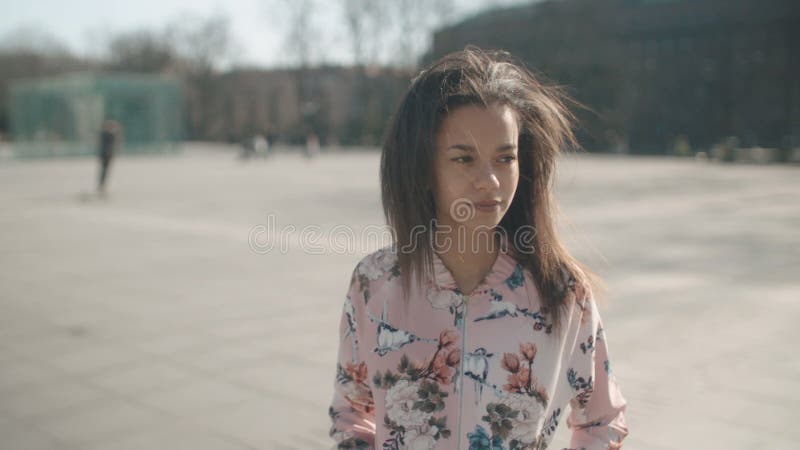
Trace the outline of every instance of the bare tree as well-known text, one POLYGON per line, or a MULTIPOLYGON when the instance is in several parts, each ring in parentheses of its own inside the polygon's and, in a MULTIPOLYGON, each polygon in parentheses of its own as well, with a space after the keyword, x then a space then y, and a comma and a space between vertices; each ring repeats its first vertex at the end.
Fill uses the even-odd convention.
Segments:
POLYGON ((106 61, 111 69, 139 72, 173 72, 183 76, 191 77, 211 74, 228 58, 232 56, 235 46, 230 34, 228 17, 222 15, 213 15, 208 17, 190 16, 172 22, 162 29, 142 29, 119 33, 109 38, 106 61))
MULTIPOLYGON (((341 24, 346 30, 354 63, 362 66, 377 63, 406 66, 415 66, 419 57, 428 49, 433 31, 458 15, 456 0, 338 0, 341 24)), ((323 35, 327 31, 318 22, 319 10, 322 6, 319 0, 268 0, 269 12, 277 26, 285 27, 286 49, 290 60, 297 66, 306 67, 315 63, 327 42, 323 35)))
POLYGON ((230 30, 230 20, 226 15, 217 13, 207 17, 191 16, 174 22, 167 27, 166 33, 188 66, 187 70, 194 74, 215 72, 223 62, 232 57, 238 51, 238 47, 232 38, 230 30))
POLYGON ((170 41, 160 32, 149 30, 140 30, 119 34, 113 37, 108 45, 108 65, 112 70, 158 73, 166 71, 176 63, 178 53, 170 41))
POLYGON ((397 51, 400 57, 397 62, 401 65, 407 67, 416 67, 419 57, 430 47, 432 33, 435 29, 448 21, 453 16, 455 6, 453 0, 397 0, 389 3, 395 7, 392 16, 396 18, 397 28, 395 32, 397 51))
POLYGON ((231 35, 229 18, 223 14, 217 13, 207 17, 199 16, 189 16, 177 20, 166 27, 165 33, 179 54, 180 62, 175 71, 184 81, 184 89, 186 105, 186 126, 188 134, 191 138, 202 139, 208 138, 209 128, 208 124, 216 117, 220 115, 219 107, 215 102, 215 93, 218 88, 219 79, 217 75, 221 65, 234 55, 238 48, 231 35))
POLYGON ((285 27, 285 41, 286 54, 281 56, 288 56, 290 61, 302 69, 312 65, 321 42, 319 38, 320 31, 314 20, 318 6, 316 0, 270 0, 268 4, 268 10, 274 22, 285 27))
POLYGON ((344 20, 349 36, 354 63, 358 66, 365 66, 375 63, 382 42, 386 37, 381 25, 386 18, 387 9, 384 2, 372 0, 341 0, 341 4, 344 20))
POLYGON ((65 45, 55 36, 37 26, 29 25, 21 25, 3 34, 0 38, 0 51, 7 53, 19 53, 36 54, 43 57, 48 56, 66 56, 71 53, 65 45))

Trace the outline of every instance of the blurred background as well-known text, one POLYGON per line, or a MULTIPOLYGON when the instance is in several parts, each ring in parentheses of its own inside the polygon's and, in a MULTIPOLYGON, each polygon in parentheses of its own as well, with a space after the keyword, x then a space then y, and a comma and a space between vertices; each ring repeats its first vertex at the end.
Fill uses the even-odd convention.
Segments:
POLYGON ((8 3, 0 32, 0 137, 17 142, 16 156, 86 152, 102 116, 121 120, 130 149, 155 150, 183 140, 240 143, 259 133, 281 143, 302 143, 314 132, 323 146, 374 146, 379 144, 388 118, 417 67, 468 44, 508 50, 547 77, 563 85, 591 110, 581 111, 583 146, 593 152, 694 155, 714 149, 732 159, 738 148, 763 150, 740 151, 738 156, 775 162, 800 161, 794 150, 800 145, 797 4, 791 1, 677 1, 655 0, 549 1, 400 0, 396 1, 340 0, 323 5, 311 0, 234 2, 224 6, 213 1, 187 2, 172 0, 108 8, 88 0, 68 7, 58 2, 8 3))
MULTIPOLYGON (((0 449, 329 449, 327 407, 332 395, 339 320, 350 273, 361 257, 387 243, 365 237, 365 231, 383 228, 377 173, 381 141, 390 117, 411 79, 427 62, 468 45, 507 50, 581 101, 579 139, 586 152, 567 154, 560 162, 556 191, 564 213, 561 226, 573 252, 606 279, 609 288, 603 314, 616 374, 630 406, 628 448, 673 449, 797 448, 800 360, 796 355, 800 253, 800 75, 800 3, 792 0, 241 0, 146 0, 116 4, 88 0, 23 2, 0 0, 0 383, 0 449)), ((562 422, 551 448, 568 447, 570 433, 562 422)))

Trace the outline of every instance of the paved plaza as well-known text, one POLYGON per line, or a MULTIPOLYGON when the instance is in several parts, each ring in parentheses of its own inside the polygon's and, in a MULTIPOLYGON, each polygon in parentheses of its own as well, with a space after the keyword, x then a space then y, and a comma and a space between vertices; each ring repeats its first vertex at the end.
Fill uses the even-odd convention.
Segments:
MULTIPOLYGON (((264 450, 329 448, 327 407, 332 395, 340 311, 353 266, 374 247, 351 239, 354 249, 342 249, 331 231, 339 224, 356 233, 381 224, 377 152, 326 153, 312 160, 286 151, 266 160, 239 161, 229 148, 188 145, 179 156, 122 156, 112 165, 108 197, 99 199, 93 192, 97 168, 93 158, 0 161, 0 450, 264 450)), ((670 158, 580 155, 562 160, 556 190, 566 220, 561 224, 571 250, 605 278, 608 289, 601 309, 614 368, 624 396, 629 400, 627 449, 797 449, 800 435, 800 167, 727 164, 670 158)), ((569 431, 562 422, 551 449, 567 446, 569 431)))

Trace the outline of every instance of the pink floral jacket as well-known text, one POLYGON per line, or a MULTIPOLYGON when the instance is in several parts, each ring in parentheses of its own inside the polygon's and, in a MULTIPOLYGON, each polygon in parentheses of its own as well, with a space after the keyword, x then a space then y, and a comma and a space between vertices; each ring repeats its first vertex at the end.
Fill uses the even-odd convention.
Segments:
POLYGON ((598 310, 588 285, 569 280, 570 298, 568 313, 563 318, 562 333, 555 333, 531 275, 509 254, 501 251, 489 273, 471 295, 461 295, 452 275, 434 253, 434 278, 418 284, 406 307, 402 294, 396 255, 389 246, 364 257, 354 270, 341 317, 338 360, 333 399, 328 412, 333 423, 330 433, 338 449, 420 449, 485 450, 546 449, 570 405, 567 425, 572 431, 571 447, 578 449, 618 449, 628 432, 624 414, 626 405, 611 369, 606 337, 598 310))

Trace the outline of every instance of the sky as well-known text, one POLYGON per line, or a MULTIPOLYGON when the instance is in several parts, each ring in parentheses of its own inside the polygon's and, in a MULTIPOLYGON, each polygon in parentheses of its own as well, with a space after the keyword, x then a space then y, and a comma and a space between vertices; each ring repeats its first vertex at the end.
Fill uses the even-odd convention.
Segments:
MULTIPOLYGON (((289 64, 287 57, 280 50, 286 41, 285 15, 270 9, 276 1, 262 0, 139 0, 135 1, 85 0, 0 0, 0 7, 3 17, 0 21, 0 40, 9 40, 25 33, 44 33, 53 37, 71 52, 80 56, 98 57, 103 55, 109 37, 120 32, 142 29, 161 29, 167 24, 191 15, 205 17, 215 14, 223 14, 229 17, 235 50, 231 59, 225 65, 245 65, 271 67, 289 64)), ((325 54, 320 57, 326 62, 347 64, 353 60, 338 7, 332 6, 318 10, 317 22, 325 32, 325 54)), ((466 17, 489 7, 525 3, 525 0, 453 0, 455 17, 466 17)), ((321 0, 324 5, 336 5, 336 0, 321 0)))

